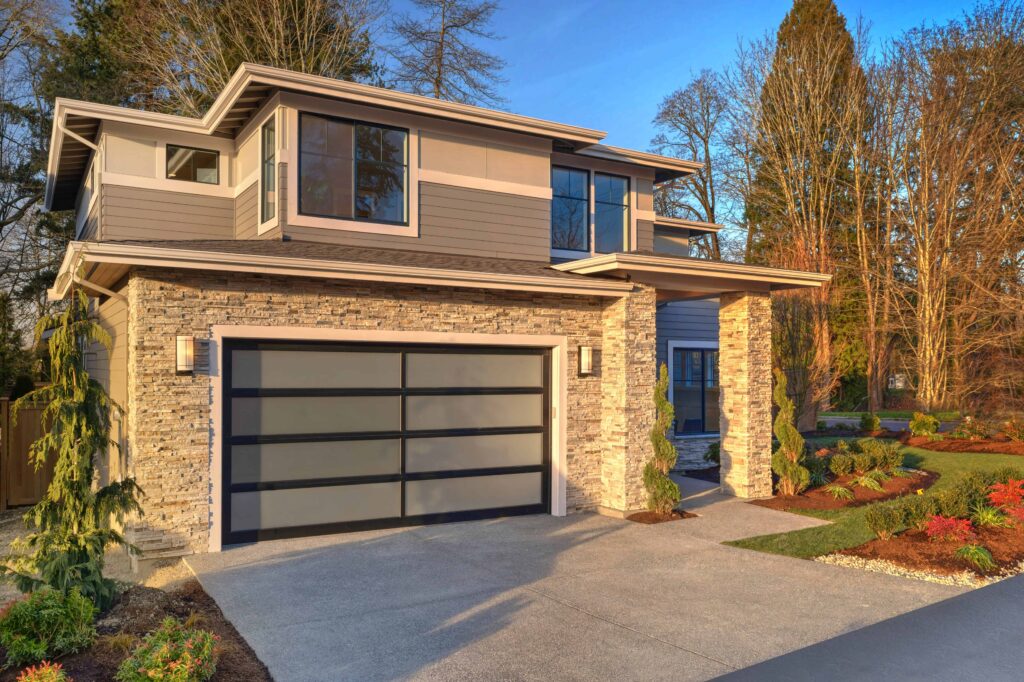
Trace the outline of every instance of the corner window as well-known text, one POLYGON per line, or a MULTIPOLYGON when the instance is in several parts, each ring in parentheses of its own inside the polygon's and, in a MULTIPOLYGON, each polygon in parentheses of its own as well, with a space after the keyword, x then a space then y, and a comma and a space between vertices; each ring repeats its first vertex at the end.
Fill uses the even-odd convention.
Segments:
POLYGON ((262 185, 261 208, 261 224, 275 218, 276 206, 276 141, 275 118, 273 114, 268 121, 261 127, 261 181, 262 185))
POLYGON ((408 130, 302 113, 299 122, 299 212, 306 215, 397 224, 408 224, 408 130))
POLYGON ((589 251, 589 179, 587 171, 558 167, 552 167, 551 245, 553 249, 573 251, 589 251))
POLYGON ((169 144, 166 147, 166 175, 168 179, 188 181, 214 185, 219 184, 219 155, 218 151, 200 149, 169 144))
POLYGON ((629 209, 629 178, 599 173, 594 173, 594 249, 596 253, 612 253, 625 251, 628 240, 630 222, 629 209))

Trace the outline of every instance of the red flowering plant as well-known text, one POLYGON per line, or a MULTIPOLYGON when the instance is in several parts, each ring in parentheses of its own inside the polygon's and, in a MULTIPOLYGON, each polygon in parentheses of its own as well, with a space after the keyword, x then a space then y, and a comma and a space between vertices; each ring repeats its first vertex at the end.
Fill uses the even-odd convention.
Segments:
POLYGON ((1001 509, 1008 510, 1012 508, 1024 506, 1024 480, 1013 479, 1011 478, 1005 483, 996 483, 990 486, 988 496, 990 503, 994 506, 1001 509))
POLYGON ((961 519, 934 514, 925 526, 925 533, 931 540, 942 540, 966 543, 974 538, 976 532, 970 519, 961 519))

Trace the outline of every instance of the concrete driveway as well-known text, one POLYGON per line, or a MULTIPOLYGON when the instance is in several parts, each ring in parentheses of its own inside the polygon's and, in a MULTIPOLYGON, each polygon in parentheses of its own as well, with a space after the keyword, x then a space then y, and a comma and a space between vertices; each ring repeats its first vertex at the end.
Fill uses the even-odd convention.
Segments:
POLYGON ((715 677, 957 595, 958 589, 721 546, 721 540, 796 528, 820 522, 749 505, 709 492, 686 501, 702 518, 647 527, 587 513, 561 518, 537 516, 271 542, 189 558, 190 567, 278 680, 515 679, 533 680, 695 680, 715 677))

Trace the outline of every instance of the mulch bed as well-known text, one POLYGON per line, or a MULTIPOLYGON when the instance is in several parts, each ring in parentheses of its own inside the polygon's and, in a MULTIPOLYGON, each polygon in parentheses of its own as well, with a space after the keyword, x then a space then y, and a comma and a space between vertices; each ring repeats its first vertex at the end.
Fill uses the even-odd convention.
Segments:
MULTIPOLYGON (((783 511, 796 510, 832 510, 860 506, 909 494, 914 494, 919 489, 928 489, 940 476, 934 472, 922 471, 906 477, 893 477, 882 485, 883 491, 875 491, 858 486, 851 487, 854 493, 853 499, 836 499, 821 487, 810 489, 799 495, 793 496, 784 496, 778 495, 767 499, 750 501, 751 504, 783 511)), ((851 489, 849 482, 856 476, 846 475, 834 481, 851 489)))
POLYGON ((909 530, 889 540, 873 540, 863 545, 837 552, 841 554, 869 559, 881 559, 904 567, 949 575, 969 571, 979 575, 995 575, 1004 570, 1016 567, 1024 558, 1024 532, 1016 528, 981 527, 977 531, 977 542, 990 551, 998 568, 987 574, 982 572, 966 561, 956 558, 955 553, 963 543, 930 540, 923 531, 909 530))
MULTIPOLYGON (((196 580, 191 580, 169 591, 139 586, 129 588, 114 607, 97 620, 98 640, 89 650, 59 659, 66 673, 74 680, 113 680, 119 665, 130 653, 130 649, 111 647, 106 641, 105 636, 127 633, 139 639, 157 627, 167 615, 186 620, 191 615, 198 620, 197 626, 212 632, 220 638, 219 644, 221 652, 213 682, 273 682, 267 669, 196 580)), ((0 672, 0 682, 14 681, 21 669, 10 669, 0 672)), ((6 654, 0 648, 0 658, 6 654)))
POLYGON ((626 517, 630 521, 642 524, 648 525, 680 520, 690 518, 694 518, 698 515, 686 511, 677 509, 668 514, 661 514, 651 511, 647 511, 637 512, 626 517))
POLYGON ((978 440, 956 439, 945 438, 941 440, 932 440, 926 436, 912 436, 906 433, 900 441, 906 445, 939 452, 978 453, 1006 454, 1024 456, 1024 442, 1015 442, 1000 434, 988 439, 978 440))

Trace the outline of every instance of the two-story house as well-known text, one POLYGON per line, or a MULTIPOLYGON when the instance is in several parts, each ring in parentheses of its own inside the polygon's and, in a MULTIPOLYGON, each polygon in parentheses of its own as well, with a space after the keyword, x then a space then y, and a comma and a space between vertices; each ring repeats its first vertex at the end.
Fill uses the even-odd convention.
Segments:
POLYGON ((717 227, 658 217, 652 208, 655 185, 694 172, 699 164, 602 145, 599 131, 261 66, 243 65, 203 118, 188 118, 75 101, 57 100, 46 190, 47 208, 77 210, 77 230, 50 294, 57 300, 78 286, 95 298, 97 315, 113 337, 113 350, 97 352, 92 369, 125 411, 116 435, 124 447, 102 463, 104 477, 134 476, 145 491, 145 515, 127 530, 151 557, 220 549, 225 544, 287 536, 531 513, 564 514, 584 509, 620 514, 645 506, 641 472, 648 455, 657 362, 669 364, 679 433, 722 436, 722 485, 739 496, 770 493, 770 291, 820 285, 828 276, 688 258, 689 238, 717 227))

